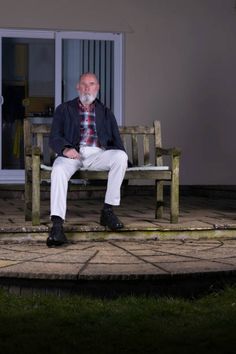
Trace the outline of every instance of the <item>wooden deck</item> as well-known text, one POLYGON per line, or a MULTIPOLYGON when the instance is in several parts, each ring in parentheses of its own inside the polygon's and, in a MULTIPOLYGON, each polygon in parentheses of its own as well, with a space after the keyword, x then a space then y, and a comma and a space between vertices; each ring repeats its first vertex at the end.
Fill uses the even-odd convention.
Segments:
MULTIPOLYGON (((169 207, 165 207, 164 217, 161 219, 154 219, 154 205, 155 201, 153 197, 133 195, 122 197, 122 205, 115 211, 126 227, 118 232, 112 232, 99 225, 100 212, 103 202, 101 198, 91 198, 76 200, 68 200, 68 208, 67 219, 65 223, 65 230, 69 239, 73 241, 80 240, 129 239, 180 239, 193 238, 232 237, 236 237, 236 217, 235 202, 233 199, 215 198, 211 199, 203 197, 183 196, 180 199, 180 216, 178 225, 169 223, 169 207)), ((43 200, 41 206, 41 216, 42 222, 40 226, 33 227, 30 222, 24 222, 24 205, 23 198, 9 198, 5 197, 0 199, 0 242, 7 242, 10 240, 29 240, 44 241, 50 227, 49 208, 49 200, 43 200)))

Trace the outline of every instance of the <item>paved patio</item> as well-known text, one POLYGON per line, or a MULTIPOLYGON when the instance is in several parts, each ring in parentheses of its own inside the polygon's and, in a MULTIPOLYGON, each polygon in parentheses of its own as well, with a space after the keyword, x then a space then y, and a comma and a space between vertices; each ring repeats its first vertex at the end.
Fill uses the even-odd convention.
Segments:
MULTIPOLYGON (((211 199, 203 197, 183 196, 180 199, 180 215, 178 224, 171 224, 169 220, 169 210, 168 203, 164 210, 164 214, 162 219, 154 219, 154 197, 145 195, 143 196, 135 195, 123 197, 121 206, 115 210, 117 214, 123 222, 126 227, 118 232, 112 232, 99 225, 100 211, 103 203, 101 198, 92 198, 76 200, 68 200, 68 206, 67 219, 64 226, 68 237, 71 241, 86 240, 96 240, 147 239, 163 240, 180 238, 183 239, 187 238, 212 237, 234 237, 236 234, 236 208, 234 199, 211 199)), ((7 240, 40 240, 44 241, 47 236, 50 225, 49 210, 49 200, 43 200, 41 204, 41 226, 32 226, 31 222, 25 222, 24 217, 24 207, 23 198, 17 199, 0 198, 0 241, 7 240)))
POLYGON ((42 225, 34 227, 28 222, 24 223, 23 200, 0 199, 0 286, 17 293, 40 291, 62 293, 74 292, 104 295, 110 294, 133 293, 195 294, 202 289, 212 289, 229 281, 234 283, 236 278, 236 217, 234 201, 224 199, 210 200, 206 198, 181 197, 180 220, 178 224, 169 224, 169 209, 166 209, 163 219, 157 221, 153 216, 153 199, 148 196, 135 196, 123 199, 122 205, 117 211, 126 228, 119 232, 110 232, 99 225, 101 201, 92 199, 76 201, 70 200, 68 204, 69 211, 66 228, 69 244, 59 248, 47 248, 45 242, 50 223, 48 218, 49 202, 43 200, 42 215, 42 225))
POLYGON ((0 246, 0 287, 7 289, 7 291, 19 294, 48 293, 53 293, 57 295, 71 294, 76 293, 103 296, 117 296, 130 294, 195 296, 204 292, 215 290, 229 284, 235 284, 236 278, 236 239, 214 240, 199 240, 145 241, 79 241, 60 248, 47 248, 44 243, 5 243, 0 246))

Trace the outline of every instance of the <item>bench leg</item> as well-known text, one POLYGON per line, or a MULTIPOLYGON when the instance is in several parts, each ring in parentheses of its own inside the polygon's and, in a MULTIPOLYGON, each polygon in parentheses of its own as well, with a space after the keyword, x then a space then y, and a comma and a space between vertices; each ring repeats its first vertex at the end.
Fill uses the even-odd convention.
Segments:
POLYGON ((29 145, 31 145, 30 128, 31 130, 30 122, 28 119, 24 119, 24 130, 23 128, 24 136, 24 156, 25 162, 24 160, 25 166, 25 182, 24 199, 24 203, 25 221, 31 221, 32 219, 32 178, 31 161, 32 163, 31 156, 31 150, 28 149, 29 145))
POLYGON ((159 181, 156 181, 155 183, 156 203, 155 218, 162 218, 163 214, 163 182, 159 181))
POLYGON ((178 156, 174 156, 172 162, 172 172, 171 191, 171 223, 178 223, 179 211, 179 158, 178 156))
POLYGON ((31 183, 27 182, 25 184, 24 198, 25 200, 24 212, 25 210, 25 221, 32 221, 32 187, 31 183))
POLYGON ((32 225, 40 225, 40 156, 38 155, 34 155, 32 161, 32 225))
POLYGON ((121 186, 121 197, 123 198, 126 194, 128 188, 129 182, 129 180, 125 179, 124 179, 121 186))
POLYGON ((31 221, 32 219, 32 182, 31 184, 32 178, 32 173, 31 168, 28 167, 31 165, 31 159, 30 157, 26 155, 25 158, 25 180, 24 199, 24 207, 25 217, 25 221, 31 221), (28 175, 31 173, 31 176, 28 175))

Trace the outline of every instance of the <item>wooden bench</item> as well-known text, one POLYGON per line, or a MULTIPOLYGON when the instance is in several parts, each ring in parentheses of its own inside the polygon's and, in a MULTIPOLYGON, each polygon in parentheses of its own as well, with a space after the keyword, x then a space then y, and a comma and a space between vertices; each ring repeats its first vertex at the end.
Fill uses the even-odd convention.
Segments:
MULTIPOLYGON (((163 186, 166 181, 170 184, 170 222, 174 223, 178 223, 179 207, 179 169, 180 151, 175 148, 163 149, 161 142, 161 128, 159 120, 154 122, 152 127, 142 126, 124 126, 119 128, 132 167, 127 169, 125 176, 125 180, 151 180, 155 181, 155 196, 154 200, 155 218, 161 218, 163 213, 163 186), (169 163, 163 166, 163 155, 169 155, 169 163)), ((25 159, 25 220, 32 220, 33 225, 40 225, 40 186, 44 180, 50 181, 51 167, 47 167, 51 160, 51 153, 48 144, 48 138, 51 126, 50 124, 33 124, 30 118, 25 118, 24 123, 25 159), (44 161, 45 155, 49 155, 46 162, 44 161)), ((89 171, 81 168, 72 178, 83 180, 106 180, 108 171, 89 171)))

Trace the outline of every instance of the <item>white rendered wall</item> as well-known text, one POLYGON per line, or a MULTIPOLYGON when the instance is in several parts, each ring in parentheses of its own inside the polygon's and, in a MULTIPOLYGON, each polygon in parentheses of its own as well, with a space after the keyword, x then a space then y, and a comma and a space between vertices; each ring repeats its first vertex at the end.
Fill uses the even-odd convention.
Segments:
POLYGON ((124 119, 126 124, 151 124, 154 119, 160 119, 162 124, 163 142, 165 146, 176 146, 182 149, 181 170, 181 184, 203 184, 234 185, 236 181, 236 20, 235 0, 122 0, 118 2, 113 0, 91 0, 86 2, 79 0, 1 0, 0 24, 2 28, 37 29, 125 32, 125 75, 124 80, 125 114, 124 119))

